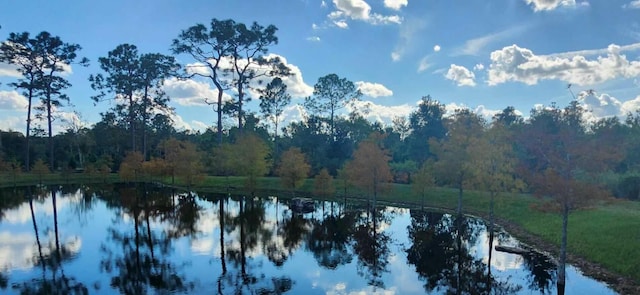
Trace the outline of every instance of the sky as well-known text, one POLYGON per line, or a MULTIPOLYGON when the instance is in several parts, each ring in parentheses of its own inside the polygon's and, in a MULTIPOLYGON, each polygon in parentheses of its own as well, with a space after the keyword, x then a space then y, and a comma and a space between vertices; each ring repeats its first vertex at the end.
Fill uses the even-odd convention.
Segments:
MULTIPOLYGON (((284 79, 293 97, 291 106, 285 111, 283 121, 300 120, 305 113, 301 105, 320 77, 333 73, 354 82, 364 94, 358 110, 368 109, 367 118, 388 125, 395 116, 409 116, 423 96, 428 95, 446 105, 448 111, 466 107, 488 118, 508 106, 513 106, 526 117, 531 109, 556 103, 563 108, 576 96, 589 111, 592 119, 616 115, 621 117, 640 108, 640 0, 341 0, 189 0, 94 1, 68 0, 63 2, 42 0, 21 1, 0 0, 0 40, 5 40, 11 32, 28 32, 34 35, 45 30, 67 42, 82 45, 80 56, 90 59, 89 67, 71 66, 65 76, 73 85, 67 92, 73 105, 57 109, 61 118, 54 123, 58 133, 75 121, 89 126, 100 120, 100 114, 110 109, 115 103, 107 101, 94 104, 90 97, 96 94, 88 81, 89 75, 100 73, 98 59, 122 43, 136 44, 140 53, 170 53, 170 44, 182 31, 198 23, 209 25, 211 19, 230 19, 247 24, 276 25, 279 42, 269 48, 269 55, 281 57, 295 74, 284 79)), ((185 80, 168 79, 163 86, 176 113, 172 116, 177 129, 203 130, 216 124, 216 113, 204 100, 216 97, 215 87, 204 80, 185 80)), ((26 98, 7 85, 20 75, 9 65, 0 63, 0 129, 24 132, 26 117, 26 98)), ((181 55, 176 58, 183 65, 195 63, 190 57, 181 55)), ((259 102, 255 98, 247 107, 257 112, 259 102)))

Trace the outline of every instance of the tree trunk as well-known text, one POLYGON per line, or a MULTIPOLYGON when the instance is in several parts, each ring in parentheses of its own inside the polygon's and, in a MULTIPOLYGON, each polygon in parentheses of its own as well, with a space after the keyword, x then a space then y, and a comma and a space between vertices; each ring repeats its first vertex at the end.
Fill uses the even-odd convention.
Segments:
POLYGON ((488 255, 487 272, 487 287, 486 285, 487 294, 491 294, 492 288, 492 276, 491 271, 492 261, 492 257, 494 238, 494 234, 492 229, 490 229, 489 236, 489 251, 488 255))
POLYGON ((238 128, 241 135, 242 133, 243 128, 242 117, 242 109, 244 93, 243 91, 244 79, 241 74, 240 77, 238 81, 238 128))
POLYGON ((216 87, 218 91, 217 100, 217 135, 218 143, 222 145, 222 107, 223 93, 223 88, 221 84, 217 81, 217 75, 215 71, 213 71, 214 75, 213 79, 212 80, 216 87))
POLYGON ((557 284, 558 294, 564 294, 565 288, 566 272, 565 268, 566 264, 567 238, 568 219, 569 213, 569 207, 565 200, 563 204, 562 217, 562 235, 561 242, 560 257, 558 265, 558 280, 557 284))
MULTIPOLYGON (((275 122, 274 140, 274 146, 275 154, 274 152, 275 157, 278 157, 278 129, 277 116, 275 122)), ((0 142, 0 150, 1 148, 1 140, 0 142)))
POLYGON ((459 183, 458 206, 457 204, 457 214, 460 215, 462 214, 462 205, 463 189, 463 185, 461 180, 459 183))
POLYGON ((152 263, 155 267, 155 259, 154 246, 151 229, 150 228, 150 213, 147 188, 145 183, 143 188, 144 192, 144 199, 146 228, 147 234, 147 239, 148 247, 149 247, 152 260, 152 263))
POLYGON ((57 203, 56 192, 57 191, 53 190, 51 191, 53 207, 54 222, 55 242, 56 246, 57 258, 59 259, 58 262, 60 262, 60 254, 59 250, 60 248, 59 237, 58 222, 57 207, 57 203))
POLYGON ((55 163, 54 158, 54 149, 52 131, 52 122, 53 120, 51 110, 51 102, 50 93, 47 93, 47 98, 46 102, 47 114, 48 134, 48 138, 49 160, 49 168, 53 171, 55 171, 55 166, 54 168, 55 163))
POLYGON ((129 122, 131 134, 132 145, 132 149, 131 150, 135 152, 136 151, 135 134, 135 120, 134 107, 133 94, 131 91, 129 94, 129 122))
POLYGON ((245 246, 246 241, 244 225, 244 218, 245 220, 244 211, 244 196, 240 201, 239 207, 240 225, 240 245, 241 273, 243 280, 246 279, 246 273, 247 275, 246 268, 245 246))
POLYGON ((146 139, 147 133, 146 135, 148 116, 147 110, 148 106, 147 104, 148 100, 148 86, 145 86, 144 93, 144 100, 142 112, 142 131, 141 129, 142 135, 142 148, 143 160, 147 162, 147 137, 146 139))
POLYGON ((490 224, 489 229, 491 236, 493 236, 494 230, 494 198, 496 193, 495 192, 491 192, 490 195, 490 207, 489 218, 490 224))
POLYGON ((33 91, 32 89, 29 89, 28 106, 27 122, 26 131, 25 146, 26 144, 25 153, 25 168, 24 166, 25 171, 29 172, 30 170, 30 146, 29 142, 30 136, 31 114, 32 105, 33 91))
POLYGON ((40 260, 40 265, 41 263, 43 270, 43 274, 45 270, 46 263, 44 263, 44 257, 42 253, 42 249, 40 240, 34 211, 33 204, 33 200, 32 196, 29 196, 29 203, 31 214, 33 225, 35 235, 38 249, 38 253, 40 260))
MULTIPOLYGON (((457 249, 456 272, 457 270, 456 277, 456 294, 458 295, 462 294, 462 272, 463 270, 461 266, 462 264, 462 243, 461 230, 462 216, 459 212, 456 218, 456 235, 457 249)), ((459 207, 460 209, 460 204, 459 207)))
POLYGON ((136 201, 134 205, 134 223, 135 239, 134 241, 135 245, 136 267, 135 273, 137 277, 140 277, 141 270, 142 264, 141 266, 140 255, 140 240, 139 223, 138 218, 140 214, 138 207, 138 197, 135 197, 136 201))
POLYGON ((224 198, 220 200, 219 209, 219 225, 220 236, 219 241, 220 245, 221 263, 222 272, 221 276, 225 275, 227 271, 225 256, 225 247, 224 243, 225 241, 224 237, 225 225, 224 214, 225 210, 224 207, 224 203, 225 199, 224 198))
POLYGON ((334 110, 332 106, 330 113, 330 125, 331 131, 330 129, 331 139, 332 142, 335 141, 334 130, 334 110))
POLYGON ((373 195, 373 210, 375 210, 376 206, 377 198, 378 186, 377 169, 374 168, 374 172, 373 195))

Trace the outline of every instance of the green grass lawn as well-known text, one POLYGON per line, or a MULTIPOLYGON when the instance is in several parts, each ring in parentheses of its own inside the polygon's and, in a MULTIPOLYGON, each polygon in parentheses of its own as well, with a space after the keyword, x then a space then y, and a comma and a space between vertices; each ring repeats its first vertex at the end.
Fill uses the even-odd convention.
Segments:
MULTIPOLYGON (((568 240, 569 253, 596 263, 613 272, 631 278, 640 284, 640 203, 622 200, 612 200, 597 204, 590 208, 572 212, 569 219, 568 240)), ((495 214, 499 221, 510 223, 535 236, 559 248, 561 231, 561 215, 556 213, 542 212, 533 208, 542 201, 528 194, 500 194, 495 201, 495 214)), ((64 183, 115 182, 121 181, 117 175, 51 174, 40 177, 33 175, 24 174, 14 178, 9 175, 0 176, 0 187, 41 183, 48 184, 64 183)), ((244 177, 207 177, 192 190, 207 192, 230 192, 236 194, 244 194, 244 177)), ((457 207, 457 190, 445 188, 433 188, 425 195, 425 206, 453 210, 457 207)), ((381 195, 378 200, 396 203, 401 203, 407 206, 422 206, 422 197, 413 192, 410 186, 395 184, 390 191, 381 195)), ((464 191, 463 210, 467 213, 484 217, 488 216, 489 200, 488 194, 475 191, 464 191)), ((280 194, 289 196, 293 193, 282 189, 279 178, 260 178, 258 181, 259 195, 280 194)), ((299 196, 309 196, 313 186, 309 179, 295 193, 299 196)), ((338 199, 342 198, 343 193, 341 187, 336 183, 338 199)), ((364 196, 350 187, 348 195, 364 196)), ((153 179, 170 185, 172 179, 153 179)), ((557 254, 557 250, 550 249, 553 253, 557 254)), ((176 181, 176 185, 181 186, 180 181, 176 181)))

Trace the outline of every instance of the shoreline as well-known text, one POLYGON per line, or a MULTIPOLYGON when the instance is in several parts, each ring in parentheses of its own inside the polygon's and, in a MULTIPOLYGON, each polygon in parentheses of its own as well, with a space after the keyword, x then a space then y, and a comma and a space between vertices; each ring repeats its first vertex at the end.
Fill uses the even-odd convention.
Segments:
MULTIPOLYGON (((617 293, 622 295, 631 294, 640 294, 640 283, 631 278, 613 272, 598 264, 578 255, 567 251, 567 263, 577 267, 583 274, 606 284, 617 293)), ((550 256, 555 260, 559 255, 559 247, 526 230, 516 223, 494 215, 494 225, 500 227, 516 238, 522 243, 550 256)), ((392 206, 396 206, 411 209, 422 209, 422 206, 409 202, 402 202, 382 200, 377 201, 392 206)), ((485 220, 489 219, 488 214, 483 212, 469 211, 463 212, 464 215, 476 217, 485 220)), ((444 207, 433 206, 429 206, 425 204, 424 209, 438 210, 450 213, 455 213, 453 209, 444 207)), ((366 201, 366 198, 350 197, 346 199, 366 201)))
MULTIPOLYGON (((596 263, 588 260, 578 255, 568 252, 567 255, 567 262, 578 268, 584 274, 599 281, 606 283, 611 289, 620 294, 640 294, 640 284, 636 282, 632 279, 622 275, 613 273, 613 272, 596 263)), ((528 245, 538 250, 551 254, 553 258, 558 256, 559 247, 525 230, 520 226, 510 221, 500 218, 494 217, 497 225, 503 229, 523 243, 528 245)), ((484 215, 479 217, 485 219, 484 215)))

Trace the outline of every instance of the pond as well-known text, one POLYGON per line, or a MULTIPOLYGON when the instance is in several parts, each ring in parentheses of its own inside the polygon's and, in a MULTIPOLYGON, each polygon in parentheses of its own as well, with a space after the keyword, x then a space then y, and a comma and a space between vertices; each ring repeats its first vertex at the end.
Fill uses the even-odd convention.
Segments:
MULTIPOLYGON (((447 214, 381 206, 371 211, 364 205, 316 201, 314 211, 306 213, 293 212, 287 205, 289 200, 274 197, 260 198, 176 192, 170 189, 142 185, 98 185, 12 188, 0 190, 0 292, 8 294, 47 294, 57 292, 61 294, 156 294, 160 293, 217 294, 402 294, 555 294, 556 275, 553 261, 538 254, 518 255, 488 250, 497 245, 520 246, 518 241, 501 230, 489 236, 484 220, 470 218, 460 218, 447 214)), ((604 284, 581 274, 579 270, 569 265, 567 275, 567 294, 616 294, 604 284)))

